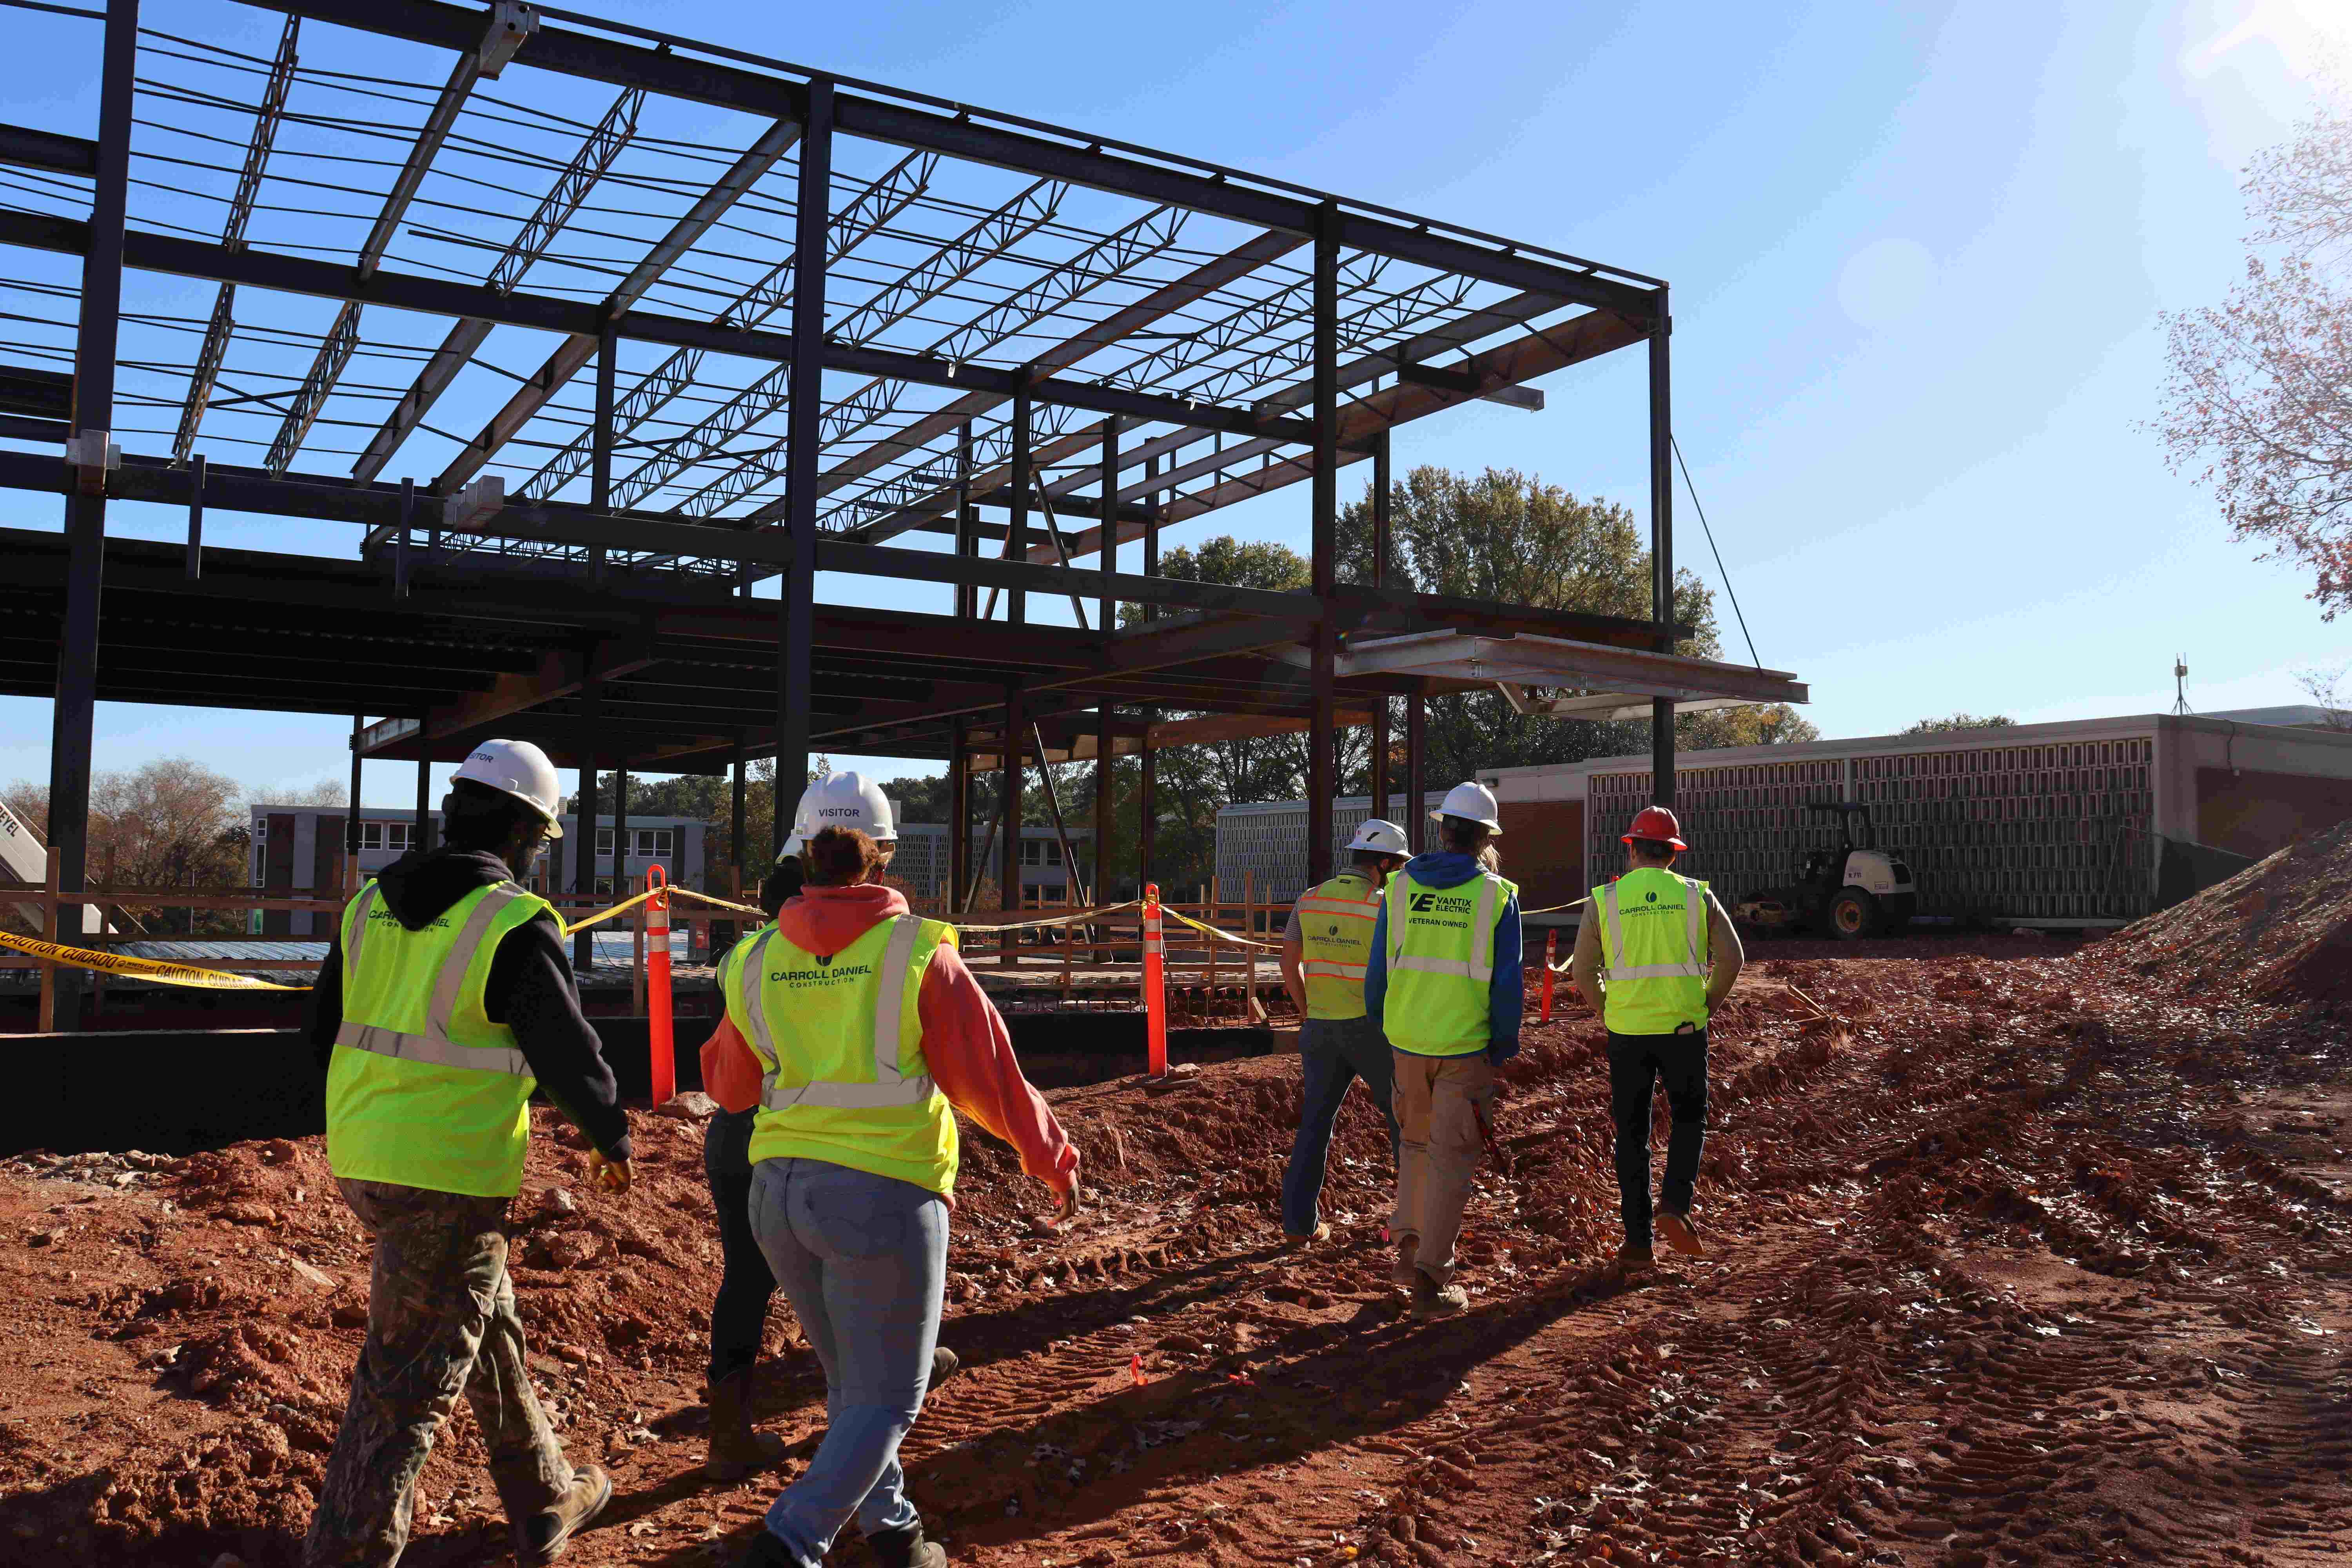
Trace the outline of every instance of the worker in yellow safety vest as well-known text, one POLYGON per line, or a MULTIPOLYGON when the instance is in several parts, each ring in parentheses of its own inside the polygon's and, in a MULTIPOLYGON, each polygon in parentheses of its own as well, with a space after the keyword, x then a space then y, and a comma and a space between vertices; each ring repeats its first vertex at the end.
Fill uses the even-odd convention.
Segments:
POLYGON ((878 786, 856 774, 829 774, 809 804, 803 890, 719 965, 727 1016, 759 1062, 762 1076, 751 1142, 751 1226, 826 1375, 828 1426, 806 1469, 772 1504, 741 1568, 815 1568, 853 1517, 881 1568, 944 1568, 945 1552, 926 1539, 896 1456, 928 1393, 942 1307, 949 1217, 960 1160, 956 1111, 1016 1147, 1024 1169, 1057 1193, 1056 1225, 1079 1212, 1079 1153, 1018 1067, 1003 1021, 958 955, 952 927, 912 915, 903 895, 882 881, 890 809, 878 786))
POLYGON ((553 907, 519 885, 562 827, 555 767, 535 744, 496 740, 481 743, 457 769, 443 805, 444 846, 413 850, 380 870, 347 906, 311 994, 309 1035, 326 1060, 327 1156, 343 1198, 376 1236, 367 1332, 301 1557, 306 1568, 391 1567, 404 1548, 417 1477, 460 1390, 468 1396, 520 1562, 551 1562, 612 1497, 612 1480, 598 1465, 570 1466, 534 1394, 508 1261, 507 1212, 522 1176, 530 1131, 528 1100, 538 1087, 588 1136, 591 1184, 619 1193, 630 1184, 628 1124, 597 1035, 583 1017, 553 907))
POLYGON ((1663 1083, 1672 1119, 1664 1172, 1656 1204, 1655 1228, 1677 1252, 1702 1258, 1709 1255, 1689 1217, 1705 1136, 1707 1094, 1707 1028, 1712 1014, 1732 989, 1745 960, 1733 923, 1706 883, 1672 870, 1676 855, 1688 847, 1673 810, 1654 804, 1638 813, 1622 840, 1627 847, 1627 871, 1611 882, 1591 889, 1582 912, 1570 969, 1577 992, 1598 1006, 1607 1029, 1617 1173, 1625 1237, 1618 1260, 1628 1268, 1648 1268, 1654 1260, 1651 1148, 1652 1106, 1656 1087, 1663 1083))
POLYGON ((1452 1281, 1462 1217, 1495 1099, 1495 1068, 1517 1053, 1522 1010, 1521 929, 1517 887, 1497 874, 1498 805, 1491 791, 1473 780, 1454 787, 1433 816, 1441 847, 1412 858, 1388 883, 1375 924, 1364 993, 1368 1014, 1381 1024, 1391 1050, 1402 1152, 1391 1233, 1396 1249, 1391 1278, 1411 1290, 1414 1313, 1432 1318, 1466 1308, 1467 1291, 1452 1281))
POLYGON ((1360 1076, 1387 1124, 1394 1171, 1400 1137, 1393 1110, 1391 1054, 1378 1026, 1365 1015, 1364 986, 1382 888, 1410 855, 1405 832, 1394 823, 1376 818, 1364 821, 1347 847, 1351 866, 1297 900, 1284 932, 1280 959, 1283 984, 1302 1019, 1299 1039, 1303 1080, 1301 1120, 1281 1186, 1284 1232, 1293 1243, 1324 1239, 1330 1232, 1317 1210, 1333 1126, 1354 1080, 1360 1076))

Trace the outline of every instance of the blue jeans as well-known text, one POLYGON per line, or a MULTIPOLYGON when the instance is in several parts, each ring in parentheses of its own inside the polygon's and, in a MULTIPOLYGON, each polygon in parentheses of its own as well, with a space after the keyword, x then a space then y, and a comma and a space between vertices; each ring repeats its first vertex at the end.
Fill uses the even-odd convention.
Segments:
POLYGON ((1367 1017, 1344 1020, 1306 1019, 1301 1026, 1300 1045, 1304 1078, 1301 1121, 1283 1181, 1282 1211, 1285 1232, 1294 1236, 1311 1235, 1319 1222, 1318 1201, 1325 1177, 1328 1152, 1336 1119, 1355 1079, 1360 1077, 1388 1125, 1393 1172, 1398 1161, 1399 1130, 1392 1107, 1392 1055, 1380 1026, 1367 1017))
POLYGON ((919 1521, 905 1492, 897 1452, 923 1404, 940 1320, 949 1226, 947 1204, 939 1194, 911 1184, 816 1160, 775 1157, 755 1163, 749 1204, 751 1227, 826 1374, 828 1426, 808 1469, 778 1497, 765 1522, 804 1568, 817 1568, 838 1533, 854 1516, 865 1534, 908 1530, 919 1521))

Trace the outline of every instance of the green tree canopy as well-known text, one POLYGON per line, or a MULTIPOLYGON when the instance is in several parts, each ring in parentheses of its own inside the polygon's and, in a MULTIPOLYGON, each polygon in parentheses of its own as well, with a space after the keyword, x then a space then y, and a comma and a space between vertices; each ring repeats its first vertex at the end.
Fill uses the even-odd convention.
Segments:
POLYGON ((2016 722, 2011 718, 2003 715, 1976 715, 1959 711, 1947 716, 1923 719, 1905 728, 1900 733, 1904 736, 2011 727, 2016 722))

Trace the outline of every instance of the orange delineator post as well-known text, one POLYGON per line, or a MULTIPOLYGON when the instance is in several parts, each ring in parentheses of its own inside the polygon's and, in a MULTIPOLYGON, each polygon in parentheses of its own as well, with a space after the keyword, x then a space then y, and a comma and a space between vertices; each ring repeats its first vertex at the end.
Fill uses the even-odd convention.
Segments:
POLYGON ((1155 883, 1145 885, 1142 919, 1143 993, 1147 1014, 1148 1073, 1154 1077, 1165 1076, 1168 1068, 1166 1003, 1164 978, 1165 948, 1159 890, 1155 883))
POLYGON ((1556 927, 1547 931, 1541 1020, 1549 1023, 1553 1015, 1554 994, 1556 975, 1555 971, 1558 931, 1556 927))
POLYGON ((646 889, 656 895, 648 900, 646 928, 652 1100, 656 1105, 665 1104, 676 1096, 673 1026, 669 900, 664 869, 658 864, 649 867, 645 877, 646 889))

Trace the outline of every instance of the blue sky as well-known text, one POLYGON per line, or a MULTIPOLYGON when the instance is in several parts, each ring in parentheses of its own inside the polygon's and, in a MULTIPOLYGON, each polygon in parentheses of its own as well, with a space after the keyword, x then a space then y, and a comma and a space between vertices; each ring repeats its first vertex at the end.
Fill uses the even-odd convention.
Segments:
MULTIPOLYGON (((2322 49, 2352 42, 2352 8, 2331 0, 2183 0, 2164 5, 1197 5, 1172 14, 1064 3, 793 7, 604 1, 604 14, 1217 160, 1622 264, 1675 283, 1676 428, 1763 661, 1807 678, 1825 734, 1870 734, 1958 708, 2041 721, 2168 708, 2173 655, 2187 652, 2194 703, 2206 710, 2299 700, 2294 671, 2344 661, 2352 635, 2320 622, 2295 574, 2229 541, 2204 495, 2166 471, 2147 420, 2161 372, 2159 311, 2218 300, 2241 263, 2237 167, 2307 110, 2322 49)), ((1647 510, 1639 355, 1622 354, 1554 377, 1543 416, 1475 405, 1399 434, 1399 462, 1510 466, 1647 510)), ((101 768, 186 754, 266 792, 343 772, 343 721, 105 705, 99 715, 101 768)), ((88 133, 96 95, 69 69, 11 83, 0 117, 88 133)), ((0 698, 0 779, 47 776, 47 702, 0 698)), ((1189 528, 1305 542, 1307 491, 1301 485, 1189 528)), ((33 48, 95 46, 94 25, 9 13, 33 48)), ((56 501, 0 493, 0 513, 14 526, 56 527, 56 501)), ((1722 580, 1683 499, 1678 557, 1720 588, 1722 580)), ((390 806, 413 798, 411 772, 374 767, 366 797, 390 806)), ((275 25, 264 13, 209 7, 265 53, 275 25)), ((167 521, 121 507, 121 527, 172 536, 167 521)), ((258 544, 234 521, 215 516, 210 538, 258 544)), ((819 597, 872 596, 873 584, 822 584, 819 597)), ((150 25, 167 26, 172 0, 150 0, 150 25)), ((885 775, 923 766, 872 760, 885 775)))

